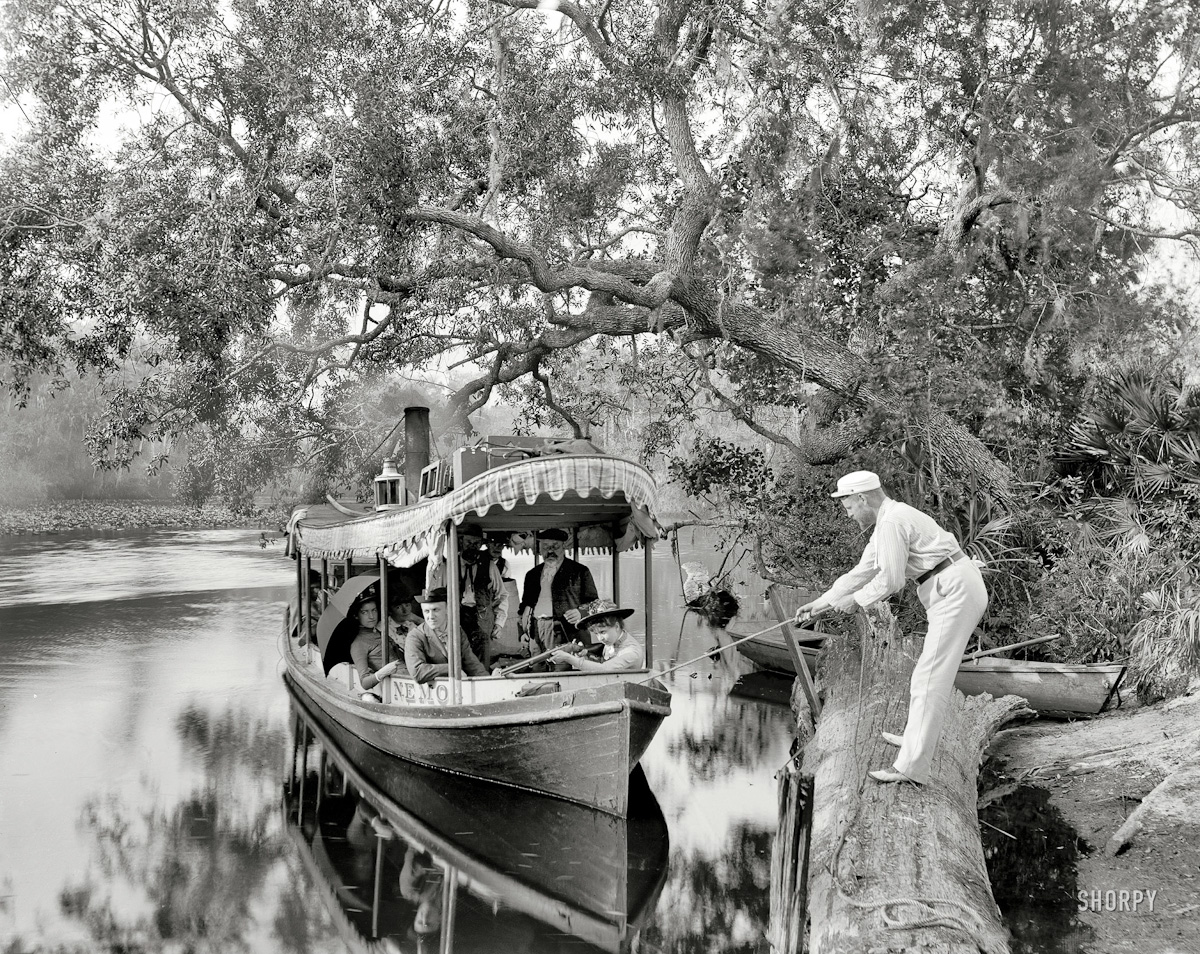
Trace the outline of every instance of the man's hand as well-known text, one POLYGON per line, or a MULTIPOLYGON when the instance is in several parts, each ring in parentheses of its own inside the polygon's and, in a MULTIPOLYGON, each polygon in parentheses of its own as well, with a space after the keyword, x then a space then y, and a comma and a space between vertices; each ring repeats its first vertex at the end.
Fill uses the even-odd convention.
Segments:
POLYGON ((828 611, 829 605, 819 598, 803 605, 796 612, 793 622, 799 625, 828 611))
POLYGON ((565 611, 564 616, 565 620, 572 625, 577 625, 582 616, 582 615, 578 608, 572 608, 565 611))

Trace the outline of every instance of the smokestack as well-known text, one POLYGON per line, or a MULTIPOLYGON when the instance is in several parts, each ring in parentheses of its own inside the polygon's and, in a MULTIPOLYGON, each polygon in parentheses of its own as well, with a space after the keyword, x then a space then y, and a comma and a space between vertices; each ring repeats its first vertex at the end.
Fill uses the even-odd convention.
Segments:
POLYGON ((404 409, 405 443, 404 470, 407 498, 411 503, 419 500, 421 471, 430 464, 430 438, 429 407, 411 406, 404 409))

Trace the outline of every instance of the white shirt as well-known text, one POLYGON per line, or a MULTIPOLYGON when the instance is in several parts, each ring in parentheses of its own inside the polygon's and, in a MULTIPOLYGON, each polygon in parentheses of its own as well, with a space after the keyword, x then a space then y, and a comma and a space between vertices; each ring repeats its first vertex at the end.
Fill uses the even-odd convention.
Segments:
POLYGON ((552 581, 564 561, 560 558, 552 561, 548 560, 543 562, 540 582, 539 597, 536 605, 533 610, 533 616, 540 618, 550 618, 553 614, 552 581))
POLYGON ((641 645, 627 632, 624 632, 614 645, 605 645, 602 651, 602 661, 606 669, 615 670, 637 670, 645 667, 645 652, 641 645))
POLYGON ((864 607, 883 599, 902 589, 908 579, 915 579, 961 548, 955 536, 944 530, 928 515, 904 503, 886 498, 880 507, 872 534, 857 565, 835 581, 821 598, 831 602, 852 593, 854 601, 864 607))

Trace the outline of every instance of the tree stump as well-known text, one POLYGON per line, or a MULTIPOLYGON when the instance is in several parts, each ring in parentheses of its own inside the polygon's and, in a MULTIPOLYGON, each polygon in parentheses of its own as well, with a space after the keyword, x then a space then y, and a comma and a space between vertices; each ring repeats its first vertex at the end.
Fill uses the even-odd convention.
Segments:
POLYGON ((992 733, 1010 719, 1030 714, 1021 698, 965 697, 954 691, 929 785, 878 784, 866 776, 868 769, 891 767, 895 751, 880 739, 881 730, 902 732, 908 711, 909 681, 922 640, 902 634, 888 609, 875 607, 859 615, 859 636, 827 640, 821 666, 824 706, 816 734, 804 752, 803 771, 814 777, 807 903, 810 926, 810 954, 834 954, 919 951, 924 952, 1007 954, 1010 945, 988 882, 977 817, 977 777, 982 754, 992 733))

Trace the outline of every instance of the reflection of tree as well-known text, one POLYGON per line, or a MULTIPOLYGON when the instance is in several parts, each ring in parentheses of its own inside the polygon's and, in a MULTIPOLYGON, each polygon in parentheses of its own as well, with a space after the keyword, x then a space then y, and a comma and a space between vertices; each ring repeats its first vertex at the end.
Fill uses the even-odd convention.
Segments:
POLYGON ((66 884, 59 896, 63 914, 81 923, 97 948, 138 951, 166 946, 184 949, 249 950, 253 924, 283 850, 277 835, 277 773, 284 748, 284 733, 262 721, 252 722, 237 712, 225 711, 218 719, 193 706, 182 714, 176 725, 185 749, 200 754, 205 771, 204 786, 170 809, 158 808, 139 809, 116 797, 94 800, 84 805, 79 826, 95 838, 91 870, 80 883, 66 884))
POLYGON ((769 915, 770 856, 773 833, 743 825, 732 830, 726 851, 716 860, 693 855, 681 857, 672 851, 668 877, 651 924, 642 935, 641 948, 648 951, 668 951, 674 953, 755 951, 761 949, 769 915))
POLYGON ((790 711, 758 704, 744 705, 722 699, 711 720, 700 720, 685 726, 677 737, 671 739, 667 746, 669 756, 683 763, 693 781, 708 781, 725 776, 734 769, 751 769, 761 764, 779 750, 779 740, 791 734, 793 723, 790 711))
POLYGON ((126 814, 124 806, 114 800, 87 805, 81 823, 92 832, 97 842, 93 860, 97 870, 82 883, 65 887, 60 897, 62 911, 85 926, 95 941, 106 946, 137 949, 163 942, 214 945, 226 950, 247 950, 246 928, 251 919, 250 907, 258 898, 270 869, 278 860, 281 848, 268 836, 276 809, 270 804, 261 805, 246 828, 223 824, 223 806, 210 791, 187 800, 170 812, 146 812, 136 821, 126 814), (128 913, 120 888, 136 890, 145 903, 132 906, 146 913, 128 913))
POLYGON ((275 784, 275 775, 287 742, 286 730, 263 719, 253 720, 248 711, 225 709, 217 719, 210 712, 194 705, 182 709, 176 719, 176 731, 185 748, 204 768, 210 780, 219 786, 238 776, 239 771, 247 770, 275 784))
POLYGON ((1091 850, 1050 802, 1047 790, 1020 784, 1016 789, 980 811, 982 842, 994 896, 1013 935, 1013 954, 1038 954, 1043 951, 1066 949, 1069 939, 1077 937, 1077 864, 1079 855, 1091 850), (1015 840, 997 832, 996 828, 1015 836, 1015 840))

